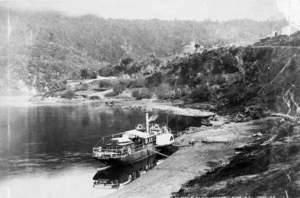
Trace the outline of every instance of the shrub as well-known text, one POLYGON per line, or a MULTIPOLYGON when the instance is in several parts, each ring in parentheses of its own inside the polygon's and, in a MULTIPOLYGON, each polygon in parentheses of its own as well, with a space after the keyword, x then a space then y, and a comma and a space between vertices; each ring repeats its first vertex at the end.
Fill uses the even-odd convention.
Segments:
POLYGON ((156 73, 155 73, 151 76, 147 78, 146 77, 145 85, 147 88, 151 88, 156 87, 161 84, 162 80, 162 74, 158 72, 156 73))
POLYGON ((125 75, 125 76, 120 77, 114 81, 114 84, 118 84, 124 86, 126 88, 127 88, 131 85, 132 79, 131 81, 130 77, 125 75))
POLYGON ((97 79, 97 73, 94 71, 92 71, 90 75, 91 78, 93 79, 97 79))
POLYGON ((105 77, 109 76, 113 76, 117 74, 114 70, 114 67, 111 65, 109 65, 105 67, 100 69, 99 70, 98 72, 100 76, 105 76, 105 77))
POLYGON ((80 70, 80 74, 81 78, 86 79, 96 79, 97 77, 97 73, 94 71, 89 70, 86 68, 84 68, 80 70))
POLYGON ((245 85, 241 84, 234 84, 228 91, 224 96, 224 98, 225 98, 229 101, 229 105, 237 105, 241 103, 245 98, 246 94, 245 85))
POLYGON ((140 94, 140 92, 139 94, 140 90, 136 89, 137 90, 133 90, 131 94, 131 96, 137 99, 138 101, 139 99, 138 100, 140 94))
POLYGON ((104 96, 110 97, 120 95, 126 88, 125 86, 118 83, 117 83, 113 85, 113 89, 112 93, 109 93, 104 96))
POLYGON ((88 99, 93 100, 100 100, 100 97, 98 96, 92 96, 88 99))
POLYGON ((131 58, 130 57, 123 59, 121 62, 121 64, 126 66, 132 62, 135 61, 131 58))
POLYGON ((115 96, 113 92, 108 92, 110 93, 107 93, 103 96, 107 97, 111 97, 115 96))
POLYGON ((88 72, 89 71, 85 68, 84 68, 80 70, 80 75, 83 79, 87 79, 89 75, 88 72))
POLYGON ((59 87, 60 90, 62 91, 67 89, 67 85, 65 84, 60 84, 59 87))
POLYGON ((89 86, 87 83, 83 83, 75 86, 75 91, 84 91, 88 90, 89 86))
POLYGON ((140 100, 144 98, 150 99, 152 96, 152 94, 150 90, 146 88, 142 88, 144 89, 137 89, 132 92, 132 97, 137 98, 135 99, 140 100))
POLYGON ((146 82, 145 78, 141 75, 137 76, 134 80, 131 81, 131 87, 136 88, 140 88, 145 86, 145 82, 146 82))
POLYGON ((158 98, 161 99, 175 99, 176 95, 176 93, 169 84, 164 83, 162 84, 155 89, 155 92, 158 98))
POLYGON ((108 80, 103 80, 99 81, 99 84, 98 85, 100 89, 108 89, 113 86, 113 81, 111 80, 106 79, 108 80))
POLYGON ((176 93, 175 98, 176 99, 182 98, 185 97, 190 96, 191 92, 191 89, 187 86, 183 86, 185 87, 178 87, 175 89, 174 89, 176 93))
POLYGON ((204 102, 209 101, 210 98, 210 94, 211 96, 208 86, 209 85, 203 84, 202 85, 198 85, 192 92, 190 98, 195 102, 204 102))
POLYGON ((71 90, 67 90, 63 92, 61 96, 63 98, 65 98, 70 99, 75 97, 75 93, 71 90))
POLYGON ((121 77, 112 81, 112 86, 113 92, 111 93, 106 94, 107 97, 110 97, 120 95, 125 89, 129 87, 131 83, 131 79, 128 77, 124 76, 122 77, 121 77))
POLYGON ((83 83, 82 85, 81 83, 81 90, 88 90, 89 86, 87 83, 83 83))
POLYGON ((220 75, 216 75, 212 80, 212 83, 217 85, 221 85, 225 83, 226 83, 226 78, 224 76, 220 75))

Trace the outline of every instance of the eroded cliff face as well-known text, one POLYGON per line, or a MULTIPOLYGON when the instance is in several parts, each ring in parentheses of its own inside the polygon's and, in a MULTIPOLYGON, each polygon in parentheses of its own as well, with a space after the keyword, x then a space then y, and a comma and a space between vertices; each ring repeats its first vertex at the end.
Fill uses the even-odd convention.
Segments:
MULTIPOLYGON (((240 105, 259 105, 264 106, 273 110, 278 110, 282 112, 296 113, 297 105, 299 96, 300 84, 298 76, 300 75, 300 49, 296 46, 292 47, 286 46, 277 47, 273 46, 260 46, 264 43, 258 43, 254 45, 246 47, 239 47, 221 48, 213 50, 205 51, 201 54, 193 54, 187 57, 173 59, 168 66, 170 70, 164 79, 171 84, 178 86, 187 85, 191 90, 190 98, 192 102, 201 102, 208 101, 215 104, 219 108, 240 105)), ((295 39, 290 41, 295 43, 299 36, 295 36, 295 39)), ((279 40, 276 36, 273 40, 279 40)), ((278 46, 281 43, 277 42, 278 46)))

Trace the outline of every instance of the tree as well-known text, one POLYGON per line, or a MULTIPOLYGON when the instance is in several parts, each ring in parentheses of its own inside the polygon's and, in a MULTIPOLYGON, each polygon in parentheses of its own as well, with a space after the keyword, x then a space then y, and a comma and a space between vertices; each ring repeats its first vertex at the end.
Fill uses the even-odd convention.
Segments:
POLYGON ((84 68, 80 70, 80 74, 83 79, 87 79, 89 75, 88 72, 87 68, 84 68))

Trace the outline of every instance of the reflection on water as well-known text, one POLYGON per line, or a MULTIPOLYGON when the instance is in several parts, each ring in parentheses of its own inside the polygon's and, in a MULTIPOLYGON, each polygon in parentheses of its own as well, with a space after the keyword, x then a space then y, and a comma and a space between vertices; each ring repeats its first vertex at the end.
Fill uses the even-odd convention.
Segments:
MULTIPOLYGON (((100 166, 99 162, 91 158, 91 150, 101 137, 131 129, 137 124, 144 122, 144 113, 137 111, 112 109, 104 104, 100 103, 85 103, 74 105, 39 105, 35 106, 19 105, 16 104, 12 106, 6 106, 0 105, 0 197, 7 197, 11 198, 18 197, 98 197, 113 192, 111 191, 92 188, 92 179, 96 169, 100 166), (7 118, 9 109, 10 117, 9 124, 7 118)), ((179 126, 176 121, 177 118, 172 115, 161 114, 156 122, 163 123, 175 123, 170 126, 174 131, 179 126)))
POLYGON ((144 173, 145 173, 151 169, 155 166, 157 161, 155 161, 156 156, 152 155, 151 157, 145 159, 129 165, 118 167, 110 167, 105 169, 99 170, 93 178, 94 182, 94 187, 109 188, 118 188, 125 185, 138 178, 144 173))
POLYGON ((28 106, 10 106, 10 141, 8 141, 9 136, 8 131, 9 127, 7 121, 7 106, 0 106, 0 197, 74 197, 98 197, 104 195, 106 191, 95 189, 91 187, 92 177, 97 167, 99 167, 99 162, 91 158, 91 149, 102 136, 122 131, 131 129, 136 123, 143 122, 144 116, 143 112, 120 110, 113 110, 105 105, 94 103, 85 103, 87 104, 73 105, 28 106))
POLYGON ((55 198, 76 197, 101 197, 116 192, 112 189, 96 189, 92 187, 91 182, 91 178, 94 174, 95 168, 84 166, 86 167, 76 167, 70 168, 62 172, 58 173, 54 175, 48 173, 38 172, 40 173, 24 174, 20 173, 20 174, 11 178, 0 184, 0 197, 15 198, 46 198, 51 197, 55 198))

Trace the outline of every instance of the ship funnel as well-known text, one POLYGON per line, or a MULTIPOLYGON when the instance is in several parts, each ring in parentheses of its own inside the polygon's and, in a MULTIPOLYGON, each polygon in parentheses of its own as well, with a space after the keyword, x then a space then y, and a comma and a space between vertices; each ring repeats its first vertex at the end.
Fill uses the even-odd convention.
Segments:
POLYGON ((149 133, 149 114, 150 113, 146 112, 146 132, 149 133))

